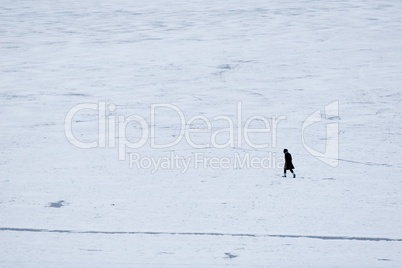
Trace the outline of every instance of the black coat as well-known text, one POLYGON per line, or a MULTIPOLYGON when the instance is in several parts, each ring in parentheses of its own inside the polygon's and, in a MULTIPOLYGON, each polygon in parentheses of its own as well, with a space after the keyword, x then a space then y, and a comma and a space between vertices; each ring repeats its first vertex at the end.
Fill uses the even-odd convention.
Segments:
POLYGON ((295 168, 292 162, 292 157, 290 153, 288 152, 286 152, 285 155, 285 161, 284 170, 288 170, 293 169, 295 168))

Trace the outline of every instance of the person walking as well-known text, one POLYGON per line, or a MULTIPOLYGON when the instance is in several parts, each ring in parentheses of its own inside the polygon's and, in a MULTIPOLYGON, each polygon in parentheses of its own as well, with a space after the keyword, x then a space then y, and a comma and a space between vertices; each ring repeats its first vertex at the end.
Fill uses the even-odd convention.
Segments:
POLYGON ((292 157, 290 153, 289 153, 287 149, 284 149, 283 152, 285 155, 284 175, 281 177, 286 177, 286 171, 289 170, 293 174, 293 178, 296 178, 296 174, 294 173, 293 169, 296 169, 295 168, 292 162, 292 157))

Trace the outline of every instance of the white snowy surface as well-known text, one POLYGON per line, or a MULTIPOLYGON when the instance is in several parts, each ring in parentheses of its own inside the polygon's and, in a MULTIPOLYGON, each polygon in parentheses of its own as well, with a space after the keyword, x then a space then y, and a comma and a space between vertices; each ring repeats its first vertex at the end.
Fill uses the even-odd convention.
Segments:
MULTIPOLYGON (((16 1, 2 0, 0 10, 0 134, 0 267, 339 267, 402 267, 402 154, 401 92, 402 78, 402 1, 172 1, 16 1), (149 157, 166 157, 172 152, 189 157, 199 152, 210 156, 231 157, 236 153, 248 153, 259 157, 274 152, 281 160, 283 148, 288 148, 293 157, 298 178, 282 178, 282 168, 262 169, 236 169, 190 168, 184 174, 178 169, 152 170, 129 168, 129 161, 119 161, 117 148, 79 149, 70 144, 65 135, 64 121, 69 109, 80 103, 97 103, 101 101, 117 106, 114 116, 140 115, 150 120, 150 104, 169 103, 180 108, 186 116, 203 115, 209 118, 220 115, 236 118, 237 102, 242 101, 244 119, 253 115, 288 117, 278 127, 277 145, 265 149, 239 148, 214 148, 194 149, 184 141, 170 149, 151 149, 149 143, 135 151, 149 157), (313 148, 324 150, 325 123, 339 123, 339 166, 331 167, 310 155, 303 146, 301 136, 302 124, 311 114, 335 101, 339 101, 339 117, 311 127, 305 134, 306 140, 313 148)), ((82 139, 90 141, 97 139, 97 113, 89 110, 75 117, 74 133, 82 139)), ((173 112, 159 115, 156 127, 158 141, 169 141, 181 126, 173 112)), ((127 131, 135 139, 141 130, 132 126, 127 131)), ((212 128, 228 127, 218 122, 212 128)), ((200 140, 209 138, 201 133, 200 140)))

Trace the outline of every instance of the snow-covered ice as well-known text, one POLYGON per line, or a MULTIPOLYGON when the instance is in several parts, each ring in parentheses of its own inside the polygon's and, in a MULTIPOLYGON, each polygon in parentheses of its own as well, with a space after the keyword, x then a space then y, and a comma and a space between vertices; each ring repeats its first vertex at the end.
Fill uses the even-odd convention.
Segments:
MULTIPOLYGON (((402 97, 402 1, 298 1, 294 0, 278 1, 130 1, 55 1, 3 0, 0 9, 0 122, 0 267, 324 267, 402 267, 402 149, 401 101, 402 97), (154 127, 156 143, 169 142, 176 138, 180 130, 179 116, 171 109, 161 109, 153 126, 150 113, 152 104, 168 104, 178 108, 186 118, 201 116, 211 119, 213 131, 228 127, 224 120, 212 120, 216 116, 225 116, 237 122, 239 104, 242 108, 243 127, 248 117, 259 115, 268 118, 286 116, 277 126, 276 133, 256 134, 252 139, 258 143, 270 141, 268 148, 251 148, 243 139, 241 146, 221 148, 202 146, 195 148, 183 140, 173 147, 162 149, 151 148, 151 138, 139 149, 127 148, 125 161, 119 161, 119 150, 109 145, 120 138, 106 139, 106 148, 80 149, 70 143, 65 134, 65 118, 72 107, 83 103, 105 106, 108 119, 136 115, 143 117, 150 128, 154 127), (151 159, 167 159, 173 154, 190 160, 199 154, 206 157, 234 159, 236 155, 258 158, 270 157, 270 168, 224 167, 190 165, 186 170, 176 166, 156 169, 130 166, 130 152, 151 159), (309 153, 303 143, 318 151, 325 152, 326 126, 338 126, 339 156, 318 159, 309 153), (303 130, 303 124, 313 113, 338 101, 340 114, 322 116, 322 121, 303 130), (297 178, 282 178, 283 148, 288 148, 293 157, 297 178), (335 160, 339 164, 334 168, 321 160, 335 160)), ((73 120, 72 131, 78 140, 88 142, 98 140, 98 112, 87 109, 77 113, 73 120)), ((133 143, 144 133, 139 124, 127 125, 127 136, 133 143)), ((209 140, 208 133, 196 133, 192 136, 199 145, 209 140)), ((205 128, 205 122, 198 120, 188 127, 195 129, 205 128)), ((220 145, 228 140, 228 136, 222 133, 217 136, 220 145)))

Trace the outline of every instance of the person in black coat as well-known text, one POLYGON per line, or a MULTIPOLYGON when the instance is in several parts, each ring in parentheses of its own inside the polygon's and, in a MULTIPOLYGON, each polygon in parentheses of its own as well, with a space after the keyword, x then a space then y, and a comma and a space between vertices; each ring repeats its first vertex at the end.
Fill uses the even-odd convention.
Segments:
POLYGON ((283 152, 285 154, 285 158, 284 173, 283 177, 286 177, 286 171, 289 170, 293 174, 293 178, 297 177, 293 170, 295 168, 292 162, 292 157, 290 153, 289 153, 287 149, 284 149, 283 152))

